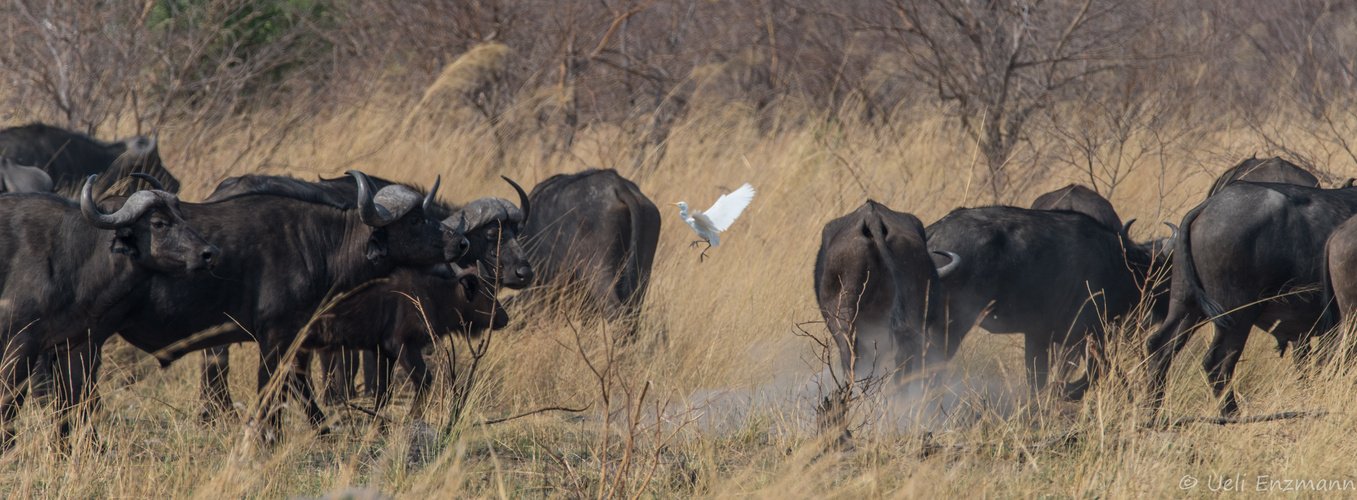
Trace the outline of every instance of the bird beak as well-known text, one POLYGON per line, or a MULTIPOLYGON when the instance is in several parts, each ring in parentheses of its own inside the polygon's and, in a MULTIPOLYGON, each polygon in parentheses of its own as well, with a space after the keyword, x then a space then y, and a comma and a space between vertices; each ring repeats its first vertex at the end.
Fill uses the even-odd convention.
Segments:
POLYGON ((678 203, 671 203, 668 205, 674 206, 678 206, 678 203))

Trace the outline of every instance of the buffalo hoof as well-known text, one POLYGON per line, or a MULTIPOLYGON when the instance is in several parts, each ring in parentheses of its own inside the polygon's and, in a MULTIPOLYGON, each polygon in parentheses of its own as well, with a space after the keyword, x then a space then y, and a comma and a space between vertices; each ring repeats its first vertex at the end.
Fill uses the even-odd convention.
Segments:
POLYGON ((1234 417, 1239 415, 1239 407, 1235 396, 1232 391, 1225 396, 1221 406, 1220 413, 1222 417, 1234 417))

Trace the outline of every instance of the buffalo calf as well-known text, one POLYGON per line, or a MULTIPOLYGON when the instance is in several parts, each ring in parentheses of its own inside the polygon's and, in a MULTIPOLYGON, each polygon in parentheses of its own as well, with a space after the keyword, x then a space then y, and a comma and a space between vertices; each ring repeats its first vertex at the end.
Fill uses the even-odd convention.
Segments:
MULTIPOLYGON (((941 297, 938 272, 929 256, 922 223, 913 215, 896 212, 869 199, 862 207, 825 225, 814 269, 814 286, 820 310, 838 346, 844 371, 859 380, 888 375, 901 379, 905 375, 923 372, 926 363, 943 361, 947 341, 939 328, 941 297)), ((961 264, 953 260, 948 266, 961 264)))

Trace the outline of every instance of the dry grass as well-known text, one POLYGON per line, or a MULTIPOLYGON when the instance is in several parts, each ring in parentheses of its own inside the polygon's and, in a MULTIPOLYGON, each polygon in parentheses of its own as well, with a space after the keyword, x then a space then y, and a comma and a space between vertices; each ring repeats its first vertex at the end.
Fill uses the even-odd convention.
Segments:
MULTIPOLYGON (((927 443, 969 448, 923 456, 924 434, 890 425, 859 426, 852 450, 832 450, 810 430, 809 401, 796 395, 818 367, 809 342, 795 335, 797 323, 820 320, 811 289, 813 260, 823 224, 871 198, 930 222, 955 207, 989 204, 974 150, 941 115, 919 111, 891 134, 859 125, 800 118, 769 128, 737 109, 679 123, 659 166, 633 172, 630 144, 618 129, 595 125, 577 136, 572 154, 543 158, 532 138, 510 145, 502 170, 490 134, 472 128, 406 138, 400 130, 411 111, 376 97, 360 105, 299 123, 273 147, 257 148, 258 124, 285 123, 285 116, 254 116, 251 126, 223 132, 203 151, 176 149, 176 136, 197 133, 190 127, 162 131, 162 155, 185 183, 184 199, 199 200, 223 177, 258 171, 331 176, 350 168, 426 185, 442 173, 444 199, 463 202, 479 196, 514 196, 499 174, 533 185, 556 173, 616 167, 659 204, 682 200, 702 208, 726 190, 750 181, 760 194, 704 264, 688 246, 691 236, 672 211, 667 210, 638 341, 606 348, 598 324, 573 325, 516 311, 508 330, 496 334, 469 414, 473 422, 549 406, 590 407, 584 414, 545 413, 490 426, 463 423, 439 440, 403 420, 405 400, 388 412, 397 422, 384 431, 358 413, 329 409, 342 420, 335 436, 314 438, 298 412, 289 413, 285 442, 272 450, 243 452, 241 424, 198 424, 196 357, 156 371, 147 359, 105 365, 97 437, 82 432, 81 440, 102 442, 104 450, 79 443, 69 459, 54 451, 47 409, 32 404, 21 413, 19 448, 0 458, 0 495, 15 498, 277 498, 369 487, 396 498, 633 496, 660 497, 1087 497, 1116 498, 1214 496, 1220 476, 1243 478, 1243 491, 1254 491, 1258 479, 1353 479, 1352 376, 1303 381, 1265 334, 1255 333, 1235 378, 1247 415, 1323 407, 1326 417, 1234 426, 1196 425, 1168 432, 1141 429, 1144 370, 1138 340, 1125 342, 1115 359, 1127 382, 1103 384, 1080 403, 1039 402, 1014 412, 984 413, 969 423, 936 429, 927 443), (641 410, 631 469, 616 480, 628 436, 625 388, 633 399, 648 380, 647 403, 672 400, 667 410, 641 410), (613 408, 601 408, 598 379, 582 359, 604 361, 610 351, 617 384, 613 408), (1022 447, 1073 429, 1079 440, 1024 453, 1022 447), (1195 489, 1179 489, 1186 474, 1200 479, 1195 489), (422 461, 407 460, 412 447, 426 453, 422 461), (605 428, 605 411, 618 412, 605 428)), ((1175 221, 1201 198, 1214 174, 1251 152, 1258 140, 1242 131, 1226 131, 1157 156, 1119 187, 1113 200, 1124 218, 1138 217, 1137 237, 1163 234, 1157 220, 1175 221)), ((990 381, 1019 380, 1021 338, 973 332, 951 368, 958 378, 990 381)), ((1169 409, 1175 414, 1213 414, 1200 361, 1207 332, 1200 332, 1172 370, 1169 409)), ((1053 165, 1035 169, 1006 202, 1024 205, 1039 193, 1084 178, 1079 172, 1053 165)), ((254 388, 253 351, 237 348, 231 382, 236 399, 249 401, 254 388)), ((439 429, 446 409, 436 396, 426 414, 439 429)), ((989 396, 988 388, 955 394, 962 399, 989 396)))

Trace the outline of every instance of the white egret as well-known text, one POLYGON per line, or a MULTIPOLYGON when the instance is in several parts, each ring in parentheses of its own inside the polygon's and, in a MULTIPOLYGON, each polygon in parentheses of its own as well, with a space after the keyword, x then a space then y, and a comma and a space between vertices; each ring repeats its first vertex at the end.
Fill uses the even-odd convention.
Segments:
POLYGON ((719 233, 725 231, 751 202, 755 192, 750 184, 746 183, 729 194, 722 195, 706 212, 691 210, 685 201, 669 204, 680 208, 680 216, 696 233, 701 239, 693 242, 691 246, 701 242, 706 242, 708 246, 699 257, 699 261, 704 259, 706 251, 720 244, 719 233))

